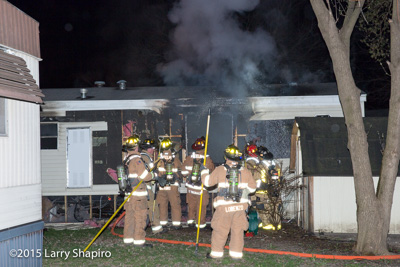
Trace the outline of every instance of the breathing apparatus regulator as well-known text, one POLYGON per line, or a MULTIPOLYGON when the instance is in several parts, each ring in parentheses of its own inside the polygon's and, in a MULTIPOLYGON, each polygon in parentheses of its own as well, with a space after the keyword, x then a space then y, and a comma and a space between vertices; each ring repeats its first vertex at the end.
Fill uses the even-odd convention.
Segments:
POLYGON ((163 187, 167 185, 173 185, 176 181, 176 176, 173 172, 173 163, 168 161, 166 162, 165 163, 165 175, 159 176, 158 179, 157 179, 160 186, 163 187))

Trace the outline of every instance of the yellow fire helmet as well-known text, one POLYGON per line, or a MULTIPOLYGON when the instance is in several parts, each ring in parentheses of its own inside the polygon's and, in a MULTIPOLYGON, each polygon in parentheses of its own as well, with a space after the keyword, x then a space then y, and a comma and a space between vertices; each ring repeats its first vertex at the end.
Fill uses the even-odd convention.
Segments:
POLYGON ((225 159, 229 159, 234 161, 238 161, 242 160, 242 154, 239 149, 239 148, 232 144, 226 148, 224 152, 225 158, 225 159))
POLYGON ((129 137, 126 141, 124 147, 128 150, 132 150, 136 148, 139 144, 140 143, 140 139, 138 135, 133 135, 129 137))
POLYGON ((157 143, 155 139, 152 138, 148 138, 146 139, 140 144, 140 148, 143 149, 153 148, 154 150, 157 146, 157 143))
POLYGON ((172 148, 173 144, 171 140, 169 139, 171 138, 165 138, 161 141, 160 146, 161 151, 164 151, 172 148))

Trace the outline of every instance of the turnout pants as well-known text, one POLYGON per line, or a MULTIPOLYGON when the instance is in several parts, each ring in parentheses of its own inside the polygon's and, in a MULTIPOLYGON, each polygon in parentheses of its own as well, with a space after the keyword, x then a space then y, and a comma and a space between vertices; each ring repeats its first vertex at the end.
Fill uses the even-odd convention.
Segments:
MULTIPOLYGON (((188 188, 187 190, 186 201, 188 205, 188 224, 190 224, 195 223, 197 227, 198 221, 200 202, 200 191, 196 191, 188 188)), ((200 228, 204 228, 206 225, 206 218, 207 206, 209 203, 209 195, 208 191, 203 189, 202 207, 201 209, 200 228)))
POLYGON ((160 222, 162 226, 166 225, 168 221, 168 203, 170 203, 171 207, 172 225, 175 226, 180 226, 181 224, 181 203, 180 194, 178 188, 178 186, 170 186, 170 190, 163 189, 163 190, 158 191, 156 200, 159 205, 160 215, 160 222))
POLYGON ((211 224, 211 226, 213 229, 211 241, 211 251, 210 255, 214 258, 219 258, 223 257, 223 253, 225 244, 229 234, 231 232, 231 236, 229 246, 229 254, 232 258, 236 258, 240 259, 243 255, 244 239, 244 233, 248 228, 249 224, 244 210, 227 212, 224 206, 220 206, 216 208, 211 224))
POLYGON ((160 219, 159 206, 156 202, 154 198, 154 194, 152 190, 150 188, 148 191, 149 195, 149 199, 147 203, 148 203, 149 216, 152 228, 152 231, 155 232, 161 231, 162 227, 160 224, 160 219))
POLYGON ((141 245, 145 243, 145 237, 146 233, 145 231, 148 212, 147 207, 147 197, 131 197, 124 206, 126 212, 125 216, 124 231, 124 243, 132 243, 135 245, 141 245))

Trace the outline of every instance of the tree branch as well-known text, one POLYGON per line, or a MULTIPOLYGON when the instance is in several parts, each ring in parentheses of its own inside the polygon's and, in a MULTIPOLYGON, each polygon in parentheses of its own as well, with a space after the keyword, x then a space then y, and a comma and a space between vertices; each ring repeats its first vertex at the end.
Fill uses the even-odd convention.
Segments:
POLYGON ((364 7, 365 0, 349 0, 348 3, 347 9, 344 22, 342 27, 340 30, 340 36, 342 40, 343 41, 347 43, 349 41, 355 25, 357 21, 362 10, 363 5, 364 7))

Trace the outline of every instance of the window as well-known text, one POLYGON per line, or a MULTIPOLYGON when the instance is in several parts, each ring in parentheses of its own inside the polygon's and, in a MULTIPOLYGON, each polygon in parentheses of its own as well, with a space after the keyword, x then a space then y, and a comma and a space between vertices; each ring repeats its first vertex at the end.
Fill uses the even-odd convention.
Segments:
POLYGON ((6 103, 6 99, 4 98, 0 98, 0 136, 3 136, 7 134, 7 124, 6 103))
POLYGON ((46 150, 57 149, 58 147, 58 127, 57 123, 42 123, 41 126, 41 148, 42 150, 46 150))

